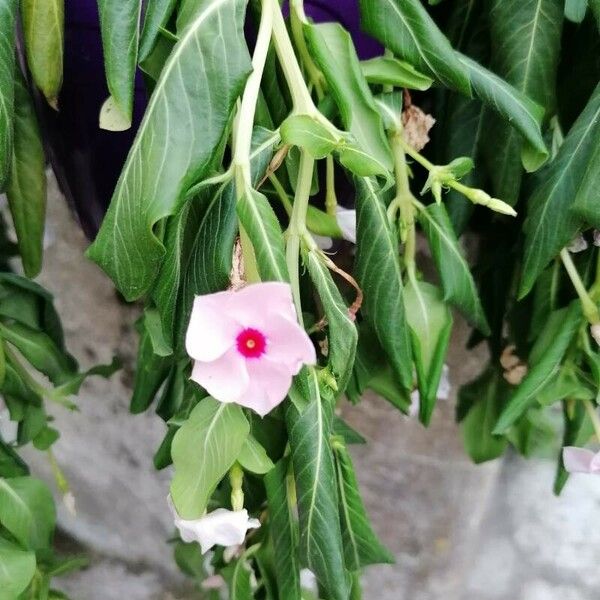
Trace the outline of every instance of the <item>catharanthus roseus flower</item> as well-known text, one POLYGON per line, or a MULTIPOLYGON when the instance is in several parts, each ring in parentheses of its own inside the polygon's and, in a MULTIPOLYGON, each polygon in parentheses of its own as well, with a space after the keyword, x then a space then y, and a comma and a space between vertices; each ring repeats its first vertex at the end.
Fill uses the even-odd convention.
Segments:
POLYGON ((263 416, 283 401, 291 385, 292 377, 298 373, 303 364, 316 364, 315 349, 305 331, 298 325, 289 284, 277 282, 266 282, 249 285, 238 291, 228 291, 196 297, 186 336, 186 350, 194 362, 191 378, 202 386, 217 400, 228 403, 232 402, 248 407, 263 416))
POLYGON ((169 505, 174 518, 174 523, 178 530, 183 541, 188 543, 195 542, 200 543, 202 554, 206 552, 216 545, 228 547, 242 544, 249 529, 260 528, 259 519, 249 518, 247 510, 233 511, 221 508, 207 514, 199 519, 191 520, 181 519, 169 497, 169 505))
POLYGON ((571 473, 579 473, 600 474, 600 452, 595 453, 587 449, 570 446, 563 448, 563 461, 565 469, 571 473))

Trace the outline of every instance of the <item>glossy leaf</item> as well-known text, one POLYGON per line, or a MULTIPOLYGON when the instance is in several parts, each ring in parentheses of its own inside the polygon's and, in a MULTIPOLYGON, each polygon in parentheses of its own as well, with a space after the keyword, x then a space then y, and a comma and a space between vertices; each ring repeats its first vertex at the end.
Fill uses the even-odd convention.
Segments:
POLYGON ((171 496, 180 516, 185 519, 195 519, 201 517, 205 510, 209 499, 218 484, 238 457, 249 433, 249 424, 240 405, 220 403, 211 398, 206 398, 198 404, 176 434, 172 444, 171 451, 175 472, 171 485, 171 496))
POLYGON ((537 395, 551 380, 558 371, 563 357, 568 347, 580 326, 583 318, 578 301, 574 301, 569 307, 554 312, 550 317, 545 327, 538 338, 529 358, 529 371, 521 383, 511 395, 499 418, 494 430, 495 434, 502 434, 536 401, 537 395))
POLYGON ((433 79, 421 73, 410 64, 392 57, 384 56, 380 56, 361 62, 361 69, 368 83, 382 85, 390 85, 397 87, 419 90, 424 91, 430 88, 433 83, 433 79))
POLYGON ((485 334, 489 333, 489 328, 472 274, 466 261, 444 205, 432 204, 419 212, 418 217, 427 238, 441 279, 444 292, 444 300, 452 302, 472 324, 485 334))
POLYGON ((337 395, 344 392, 352 372, 358 339, 358 335, 354 321, 350 316, 348 308, 327 268, 313 250, 305 255, 305 261, 310 277, 314 284, 320 299, 328 326, 328 365, 337 383, 337 395))
POLYGON ((375 331, 378 339, 385 351, 394 371, 405 389, 412 389, 412 370, 410 340, 406 323, 405 311, 402 296, 403 287, 398 244, 391 230, 384 205, 375 183, 368 179, 356 179, 357 191, 357 249, 355 267, 356 278, 364 294, 364 298, 361 312, 375 331))
POLYGON ((289 494, 288 480, 288 470, 289 460, 284 458, 277 463, 274 468, 264 477, 270 521, 269 533, 273 544, 273 557, 275 565, 275 575, 280 597, 292 600, 301 600, 300 579, 300 570, 298 552, 298 524, 293 511, 292 501, 289 494))
POLYGON ((335 443, 334 451, 339 499, 340 517, 344 547, 345 564, 349 570, 356 571, 367 565, 382 563, 394 563, 394 557, 381 543, 372 528, 359 492, 359 488, 351 458, 345 446, 340 442, 335 443))
POLYGON ((147 4, 144 16, 144 21, 139 46, 139 62, 144 61, 151 53, 160 34, 160 29, 165 27, 176 5, 176 0, 155 0, 147 4))
POLYGON ((6 192, 18 242, 19 251, 25 274, 29 277, 35 277, 41 269, 43 248, 44 224, 46 205, 46 193, 45 156, 34 107, 24 80, 20 72, 15 76, 14 139, 10 178, 6 192))
POLYGON ((54 504, 51 492, 42 481, 27 476, 8 479, 0 479, 0 524, 9 531, 24 548, 31 550, 39 550, 50 547, 56 520, 54 504))
POLYGON ((244 469, 255 474, 263 475, 269 472, 274 466, 262 445, 250 434, 246 439, 237 460, 244 469))
MULTIPOLYGON (((106 123, 100 122, 100 128, 118 131, 128 129, 131 125, 133 105, 135 72, 137 64, 140 24, 142 8, 142 0, 121 0, 117 2, 110 0, 98 0, 105 68, 107 83, 115 108, 119 113, 122 123, 119 127, 110 126, 106 123)), ((150 7, 157 2, 150 2, 150 7)))
POLYGON ((0 538, 0 588, 8 600, 16 599, 29 585, 36 571, 36 557, 34 552, 25 550, 1 537, 0 538))
POLYGON ((64 0, 46 0, 42 2, 35 0, 21 0, 21 10, 26 53, 28 65, 35 83, 43 93, 52 108, 58 109, 58 95, 62 85, 63 69, 64 17, 64 0))
MULTIPOLYGON (((300 525, 300 555, 304 565, 314 572, 327 597, 333 600, 347 600, 349 591, 349 582, 343 559, 342 537, 338 515, 338 502, 333 455, 330 443, 332 412, 331 406, 324 403, 317 391, 316 396, 300 415, 291 403, 286 410, 286 420, 294 469, 300 525)), ((316 375, 312 375, 311 385, 316 385, 316 375)))
POLYGON ((586 107, 569 132, 551 164, 540 174, 540 178, 527 203, 527 218, 524 225, 525 237, 524 260, 519 294, 522 298, 530 291, 537 278, 548 264, 573 238, 580 224, 579 218, 572 214, 571 209, 596 147, 600 131, 600 83, 596 88, 586 107))
POLYGON ((410 327, 414 362, 416 367, 418 388, 420 397, 419 410, 419 416, 422 423, 428 425, 436 402, 438 386, 441 378, 443 365, 447 350, 452 328, 452 315, 443 300, 440 291, 434 286, 425 282, 416 282, 408 281, 402 293, 407 314, 407 322, 410 327))
POLYGON ((109 209, 96 240, 88 251, 89 256, 107 272, 127 299, 132 301, 151 289, 165 254, 165 248, 154 232, 154 226, 162 219, 177 212, 181 208, 185 193, 189 186, 204 177, 221 145, 221 141, 229 121, 232 108, 249 71, 249 58, 243 35, 244 3, 240 0, 205 0, 170 55, 155 88, 113 196, 109 209), (174 115, 189 115, 182 120, 174 115))
POLYGON ((338 23, 324 23, 316 25, 304 25, 304 31, 311 55, 325 76, 330 91, 338 107, 344 127, 353 134, 359 148, 367 155, 381 164, 383 173, 392 169, 392 159, 380 116, 368 85, 361 71, 360 64, 350 34, 338 23))
POLYGON ((376 38, 401 58, 412 64, 421 71, 434 77, 444 85, 470 95, 470 82, 468 72, 458 59, 449 42, 428 14, 420 0, 385 0, 375 3, 370 0, 360 0, 362 23, 365 32, 376 38))
POLYGON ((10 175, 13 151, 14 88, 15 72, 15 51, 14 47, 15 35, 15 23, 18 6, 18 0, 0 0, 0 7, 0 190, 4 190, 10 175))

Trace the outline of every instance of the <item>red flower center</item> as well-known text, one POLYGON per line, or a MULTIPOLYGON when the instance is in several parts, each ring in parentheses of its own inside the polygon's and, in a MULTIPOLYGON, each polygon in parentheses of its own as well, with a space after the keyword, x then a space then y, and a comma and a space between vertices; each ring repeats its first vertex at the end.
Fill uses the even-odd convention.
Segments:
POLYGON ((236 341, 237 341, 237 349, 245 358, 257 358, 264 354, 266 347, 266 337, 259 331, 252 328, 246 328, 238 334, 236 341))

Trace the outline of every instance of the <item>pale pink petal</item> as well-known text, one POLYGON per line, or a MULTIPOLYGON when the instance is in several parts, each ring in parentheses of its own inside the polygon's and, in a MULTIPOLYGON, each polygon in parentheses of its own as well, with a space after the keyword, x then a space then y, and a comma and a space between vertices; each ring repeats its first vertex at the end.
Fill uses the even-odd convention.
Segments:
POLYGON ((315 234, 311 234, 314 240, 318 247, 322 250, 330 250, 333 245, 333 241, 331 237, 323 236, 315 234))
POLYGON ((248 387, 249 378, 245 359, 241 356, 236 348, 231 348, 222 356, 211 362, 194 361, 191 379, 201 385, 215 399, 222 402, 237 402, 248 387))
POLYGON ((356 211, 352 209, 348 209, 338 206, 336 209, 336 217, 338 225, 342 233, 344 239, 353 243, 356 244, 356 211))
POLYGON ((263 282, 249 285, 234 293, 228 298, 226 311, 245 327, 254 327, 260 329, 267 323, 273 313, 283 314, 291 319, 297 319, 293 302, 291 288, 288 283, 278 282, 263 282))
POLYGON ((298 373, 304 363, 312 365, 316 363, 316 354, 315 349, 308 335, 298 323, 279 315, 273 315, 270 319, 265 331, 267 339, 267 355, 270 360, 280 362, 287 366, 294 375, 298 373))
POLYGON ((592 462, 595 456, 595 454, 591 451, 583 448, 573 447, 565 447, 563 450, 563 461, 566 471, 573 473, 591 473, 592 462))
POLYGON ((590 467, 592 473, 596 474, 600 474, 600 452, 597 452, 591 462, 590 467))
POLYGON ((251 409, 261 416, 266 415, 284 400, 292 384, 292 375, 289 369, 283 364, 270 360, 267 356, 247 361, 247 367, 249 374, 250 382, 245 392, 236 402, 251 409))
POLYGON ((204 361, 210 361, 220 357, 235 344, 236 336, 240 329, 240 325, 223 309, 228 297, 232 292, 221 292, 219 293, 195 297, 185 342, 187 352, 191 358, 204 361))

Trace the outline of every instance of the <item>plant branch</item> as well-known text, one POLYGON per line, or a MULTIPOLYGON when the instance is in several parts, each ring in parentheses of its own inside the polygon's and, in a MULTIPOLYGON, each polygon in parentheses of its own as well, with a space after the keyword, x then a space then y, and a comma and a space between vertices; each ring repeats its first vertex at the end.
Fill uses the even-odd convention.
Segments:
POLYGON ((564 247, 560 253, 560 257, 570 279, 578 295, 581 302, 584 315, 591 325, 595 325, 600 323, 600 313, 597 306, 588 293, 568 250, 564 247))

